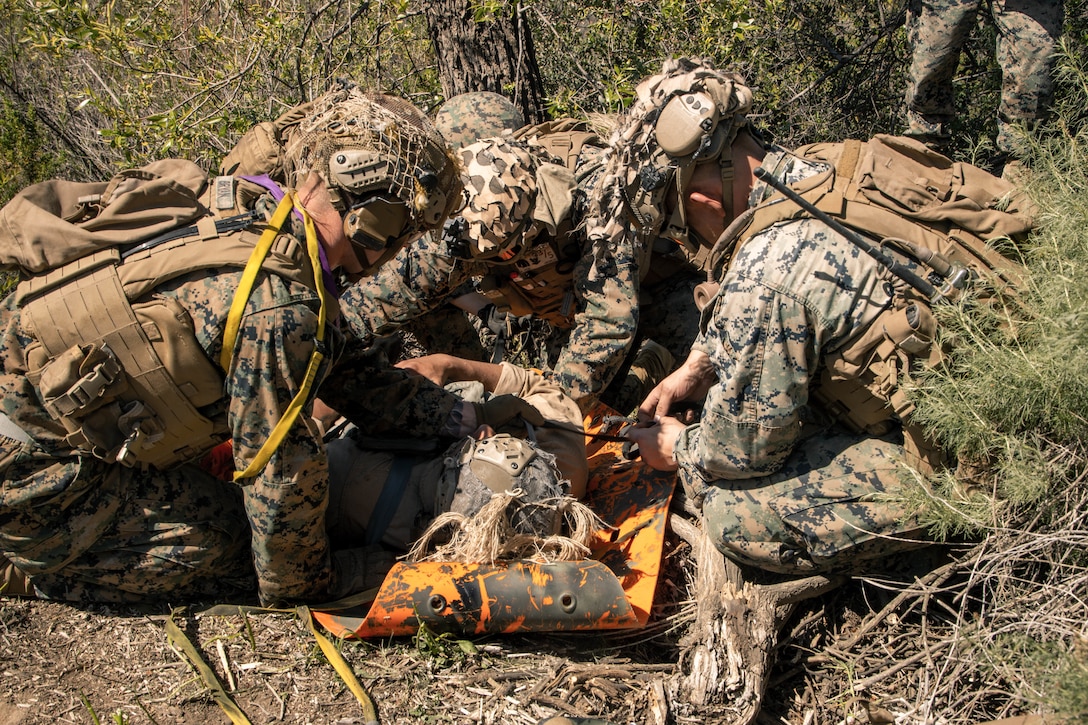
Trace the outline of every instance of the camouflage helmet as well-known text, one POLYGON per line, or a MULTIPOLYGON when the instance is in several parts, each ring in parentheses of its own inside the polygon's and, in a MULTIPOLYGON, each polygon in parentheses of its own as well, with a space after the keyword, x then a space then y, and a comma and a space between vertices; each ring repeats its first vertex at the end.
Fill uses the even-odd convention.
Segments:
POLYGON ((660 235, 671 237, 693 250, 696 245, 690 240, 683 203, 684 193, 697 165, 713 162, 721 166, 727 215, 731 218, 732 143, 747 121, 753 95, 739 74, 717 70, 708 60, 681 58, 665 61, 660 72, 641 81, 636 88, 636 100, 622 116, 609 141, 609 153, 604 171, 589 200, 587 234, 592 237, 618 238, 627 235, 639 235, 651 241, 660 235), (671 196, 676 201, 671 218, 665 219, 666 205, 671 196))
POLYGON ((565 496, 569 487, 556 466, 554 455, 539 448, 532 442, 501 432, 478 441, 470 438, 454 444, 444 456, 446 475, 439 491, 438 510, 458 513, 468 517, 474 516, 496 495, 520 494, 512 499, 511 524, 518 533, 544 535, 557 533, 561 524, 558 511, 554 508, 541 505, 565 496))
MULTIPOLYGON (((343 214, 345 234, 355 247, 383 251, 378 261, 365 267, 364 274, 369 274, 394 255, 402 246, 426 231, 437 228, 454 211, 461 197, 457 163, 432 123, 410 103, 392 96, 366 93, 355 87, 344 87, 329 92, 298 108, 283 129, 282 171, 285 184, 298 187, 311 171, 319 173, 329 186, 332 205, 343 214)), ((360 254, 360 263, 367 259, 360 254)))
POLYGON ((512 132, 526 125, 524 116, 514 103, 500 94, 484 91, 461 94, 453 97, 440 106, 435 115, 435 125, 451 147, 456 148, 465 146, 484 138, 500 136, 507 132, 512 132))
POLYGON ((505 138, 491 138, 469 144, 458 151, 462 164, 461 181, 464 188, 464 205, 459 213, 463 222, 461 234, 473 257, 486 260, 496 258, 508 263, 523 253, 542 228, 532 219, 537 190, 536 172, 544 159, 526 143, 505 138))

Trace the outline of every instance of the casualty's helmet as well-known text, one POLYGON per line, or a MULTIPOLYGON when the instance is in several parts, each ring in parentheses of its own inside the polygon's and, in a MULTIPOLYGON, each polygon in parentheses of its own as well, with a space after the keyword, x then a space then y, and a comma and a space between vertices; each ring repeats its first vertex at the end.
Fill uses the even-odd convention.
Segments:
POLYGON ((481 139, 500 136, 514 131, 526 125, 524 116, 513 102, 498 93, 480 91, 460 94, 451 98, 441 105, 435 115, 435 126, 453 149, 468 145, 481 139))
POLYGON ((440 134, 422 112, 403 99, 387 95, 366 93, 355 87, 343 87, 327 93, 298 109, 283 130, 282 166, 285 183, 296 188, 312 170, 320 173, 329 186, 332 205, 343 215, 345 234, 353 245, 368 250, 382 250, 381 259, 363 269, 369 275, 407 243, 438 226, 455 210, 461 198, 458 166, 440 134))
POLYGON ((506 434, 497 434, 481 440, 467 439, 452 446, 445 454, 446 475, 439 492, 438 509, 472 517, 497 495, 509 495, 512 507, 510 522, 515 532, 545 536, 560 532, 561 514, 554 505, 556 500, 566 495, 568 486, 555 464, 555 457, 526 440, 506 434))
POLYGON ((706 59, 679 58, 666 61, 660 73, 645 78, 636 88, 636 101, 622 116, 609 142, 610 150, 604 173, 590 198, 587 234, 591 237, 636 234, 651 241, 659 235, 674 238, 693 250, 696 246, 690 239, 682 199, 697 164, 713 162, 721 166, 727 215, 731 219, 732 144, 738 132, 746 125, 753 95, 739 74, 718 70, 706 59), (671 196, 675 199, 673 215, 665 222, 666 205, 671 196))

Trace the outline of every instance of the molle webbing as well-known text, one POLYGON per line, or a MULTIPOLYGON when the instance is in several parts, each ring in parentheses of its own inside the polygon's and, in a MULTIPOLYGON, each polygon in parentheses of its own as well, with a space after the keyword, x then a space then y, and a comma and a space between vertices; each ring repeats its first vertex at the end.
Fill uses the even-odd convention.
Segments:
MULTIPOLYGON (((110 459, 129 436, 136 434, 127 450, 135 460, 162 468, 184 461, 221 441, 222 435, 196 410, 222 396, 222 376, 197 342, 183 310, 172 302, 153 298, 151 302, 132 304, 169 280, 203 269, 244 268, 260 236, 247 230, 217 237, 210 233, 195 237, 176 239, 129 257, 120 265, 118 248, 108 248, 21 283, 16 291, 26 318, 51 360, 64 357, 83 360, 84 374, 67 376, 73 387, 50 403, 68 432, 72 446, 110 459), (119 379, 113 365, 125 369, 119 379), (112 414, 105 407, 117 403, 112 414)), ((280 235, 262 264, 262 270, 313 288, 315 279, 306 251, 291 235, 280 235)), ((36 385, 41 371, 34 372, 36 385)))
MULTIPOLYGON (((217 443, 212 422, 199 413, 179 386, 190 384, 192 375, 207 376, 210 365, 192 334, 178 336, 178 329, 160 329, 171 323, 168 317, 140 322, 125 296, 114 264, 98 267, 26 303, 23 314, 51 360, 77 348, 87 349, 89 341, 101 342, 127 373, 127 386, 118 379, 126 376, 119 371, 110 371, 108 364, 95 366, 65 394, 61 419, 69 431, 69 441, 75 447, 109 458, 119 456, 124 463, 127 450, 139 461, 163 467, 189 458, 217 443), (111 415, 99 420, 103 430, 84 429, 85 414, 95 413, 97 400, 80 392, 80 385, 105 385, 106 398, 115 397, 123 420, 128 415, 128 429, 117 419, 117 430, 108 429, 115 423, 111 415), (182 368, 168 372, 152 344, 152 338, 177 343, 180 348, 176 357, 182 368), (207 367, 200 369, 201 358, 207 367)), ((97 388, 86 391, 100 397, 103 389, 97 388)))

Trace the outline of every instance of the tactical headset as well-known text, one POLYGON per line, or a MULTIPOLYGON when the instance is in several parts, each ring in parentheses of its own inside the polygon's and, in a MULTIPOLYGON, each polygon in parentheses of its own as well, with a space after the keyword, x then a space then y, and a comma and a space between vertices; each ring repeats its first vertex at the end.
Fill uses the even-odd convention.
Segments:
MULTIPOLYGON (((344 234, 358 251, 385 251, 381 264, 411 239, 401 239, 412 218, 406 202, 388 190, 388 180, 394 177, 396 169, 395 160, 377 151, 369 149, 340 149, 329 158, 329 173, 333 204, 343 215, 344 234)), ((436 175, 428 171, 421 171, 416 178, 421 195, 426 198, 426 206, 420 213, 421 220, 428 225, 435 225, 444 217, 447 199, 436 175)), ((367 266, 365 254, 359 254, 360 262, 367 266)))
MULTIPOLYGON (((723 118, 722 109, 709 92, 698 91, 675 95, 666 103, 657 120, 654 131, 655 138, 661 149, 677 167, 675 174, 678 198, 673 211, 662 233, 692 249, 697 245, 689 238, 694 232, 688 228, 684 202, 685 192, 697 166, 716 159, 719 164, 722 183, 722 203, 727 221, 733 218, 733 182, 735 175, 731 147, 738 132, 746 123, 743 115, 735 114, 723 118)), ((708 91, 712 90, 713 80, 707 79, 708 91)), ((715 240, 701 240, 709 246, 715 240)))

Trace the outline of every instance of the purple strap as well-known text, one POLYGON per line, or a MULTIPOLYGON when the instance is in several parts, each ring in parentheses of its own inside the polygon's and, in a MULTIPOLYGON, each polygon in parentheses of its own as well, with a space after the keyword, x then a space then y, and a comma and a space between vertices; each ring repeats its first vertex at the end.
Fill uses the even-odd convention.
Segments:
MULTIPOLYGON (((278 203, 285 197, 285 193, 278 183, 265 174, 256 176, 239 176, 244 180, 252 182, 266 189, 278 203)), ((327 290, 334 298, 338 298, 338 290, 335 279, 330 268, 323 245, 319 243, 319 257, 322 269, 323 282, 327 290)), ((292 211, 300 221, 304 220, 303 214, 293 207, 292 211)))

